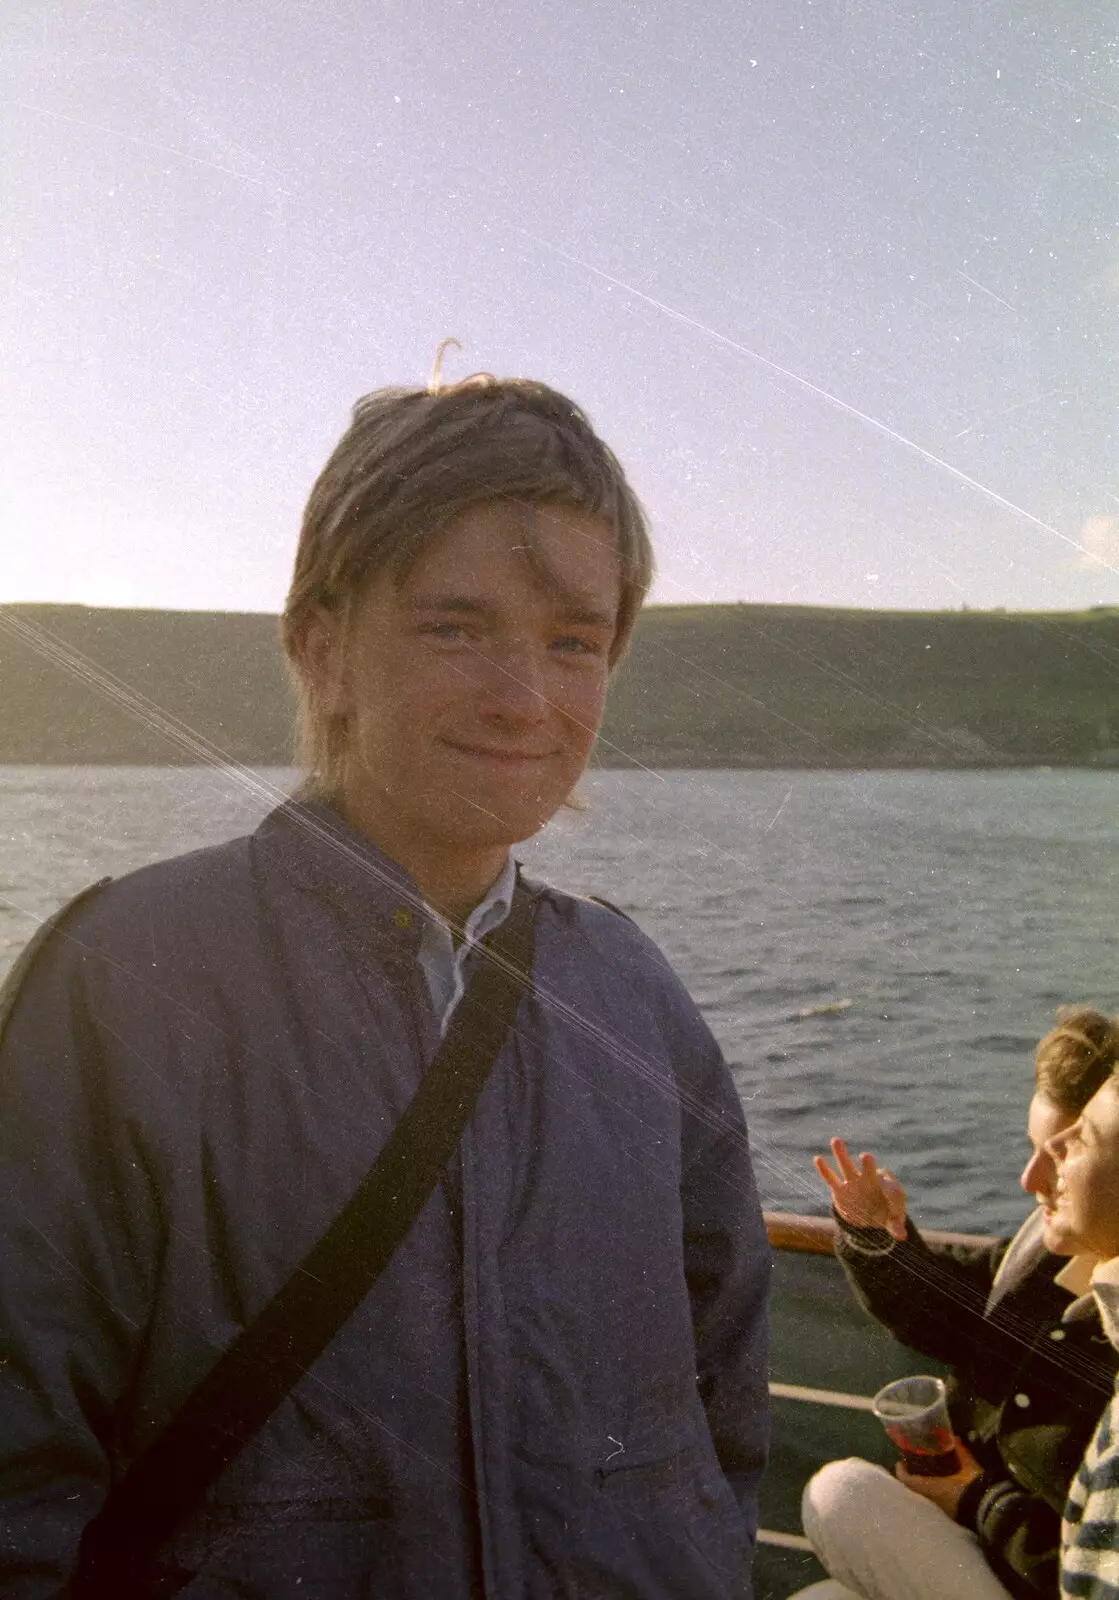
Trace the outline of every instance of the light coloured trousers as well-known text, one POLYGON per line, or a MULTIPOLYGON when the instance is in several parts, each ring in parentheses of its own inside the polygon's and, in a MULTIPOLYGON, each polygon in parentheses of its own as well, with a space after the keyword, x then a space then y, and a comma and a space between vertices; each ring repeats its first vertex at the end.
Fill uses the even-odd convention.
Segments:
POLYGON ((1008 1593, 989 1568, 975 1536, 948 1517, 938 1507, 903 1486, 885 1470, 855 1457, 826 1464, 807 1484, 801 1505, 804 1530, 831 1579, 800 1591, 795 1600, 939 1600, 1007 1600, 1008 1593))

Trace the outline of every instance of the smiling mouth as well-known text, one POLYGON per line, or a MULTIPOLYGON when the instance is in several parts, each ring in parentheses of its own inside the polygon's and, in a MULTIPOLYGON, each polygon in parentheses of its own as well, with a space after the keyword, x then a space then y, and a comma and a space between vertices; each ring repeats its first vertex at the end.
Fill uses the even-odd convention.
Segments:
POLYGON ((540 752, 498 748, 452 740, 444 741, 448 748, 472 758, 488 761, 501 765, 513 766, 534 763, 539 763, 550 759, 554 752, 550 751, 540 752))

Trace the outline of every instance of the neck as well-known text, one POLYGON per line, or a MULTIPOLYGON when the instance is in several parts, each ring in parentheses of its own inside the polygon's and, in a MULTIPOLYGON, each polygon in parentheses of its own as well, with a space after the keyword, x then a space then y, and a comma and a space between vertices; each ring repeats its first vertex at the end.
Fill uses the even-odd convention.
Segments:
POLYGON ((426 903, 453 925, 463 923, 500 875, 508 858, 508 848, 503 846, 465 848, 417 837, 404 829, 385 824, 384 819, 365 814, 343 802, 340 809, 346 821, 409 874, 426 903))
POLYGON ((411 864, 404 862, 426 903, 453 926, 461 926, 493 885, 505 866, 509 852, 500 850, 496 852, 487 852, 484 859, 476 858, 469 863, 446 864, 442 863, 411 864))

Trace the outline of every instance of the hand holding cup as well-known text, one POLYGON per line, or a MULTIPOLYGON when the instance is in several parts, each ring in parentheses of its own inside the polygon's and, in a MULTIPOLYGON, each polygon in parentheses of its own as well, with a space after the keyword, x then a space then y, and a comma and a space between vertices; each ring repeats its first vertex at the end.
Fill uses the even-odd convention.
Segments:
POLYGON ((960 1463, 959 1469, 954 1473, 939 1477, 908 1473, 902 1458, 895 1463, 894 1475, 903 1486, 934 1504, 949 1517, 955 1520, 961 1499, 968 1486, 982 1474, 982 1467, 957 1436, 954 1441, 954 1448, 960 1463))

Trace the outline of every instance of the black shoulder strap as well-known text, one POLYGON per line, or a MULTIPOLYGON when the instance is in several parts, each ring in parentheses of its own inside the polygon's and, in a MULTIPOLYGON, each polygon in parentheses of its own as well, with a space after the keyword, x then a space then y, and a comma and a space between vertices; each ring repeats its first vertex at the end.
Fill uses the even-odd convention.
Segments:
POLYGON ((49 937, 63 926, 77 908, 113 880, 106 876, 83 889, 39 924, 28 943, 24 946, 0 987, 0 1043, 13 1011, 21 989, 36 959, 49 937))
POLYGON ((118 1600, 174 1592, 190 1575, 154 1583, 150 1567, 159 1548, 202 1500, 208 1488, 270 1416, 370 1291, 430 1196, 455 1148, 512 1025, 520 998, 530 985, 534 944, 532 896, 518 884, 509 918, 481 948, 483 957, 455 1011, 443 1041, 411 1101, 355 1195, 253 1323, 241 1333, 175 1415, 112 1488, 101 1511, 87 1529, 70 1595, 118 1600))

